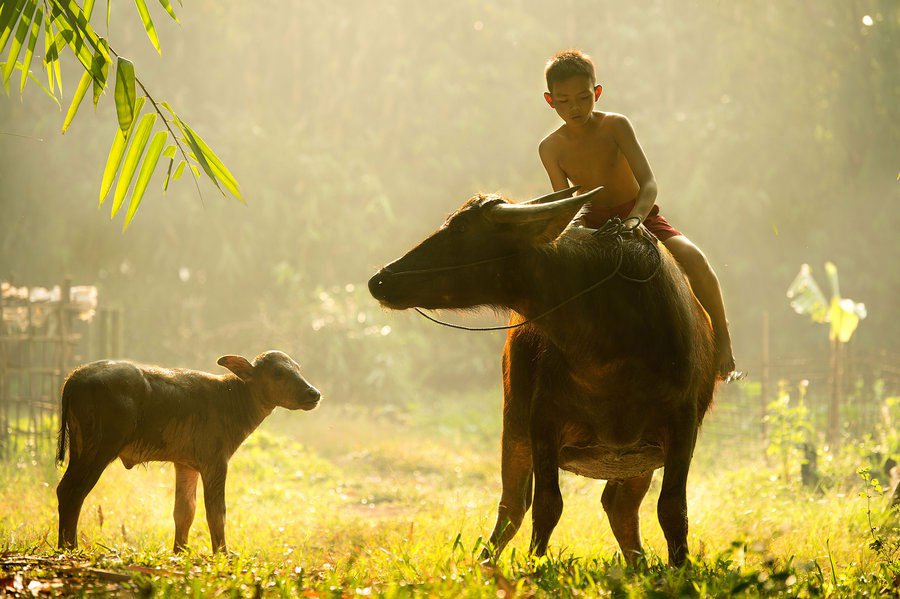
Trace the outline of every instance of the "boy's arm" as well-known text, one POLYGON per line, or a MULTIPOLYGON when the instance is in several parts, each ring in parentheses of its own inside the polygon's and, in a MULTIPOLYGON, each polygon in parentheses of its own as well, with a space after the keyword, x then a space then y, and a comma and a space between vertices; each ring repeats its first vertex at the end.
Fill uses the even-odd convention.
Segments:
POLYGON ((628 217, 639 217, 643 221, 654 206, 657 193, 657 185, 648 161, 637 139, 630 121, 625 116, 620 116, 615 120, 614 133, 615 139, 630 167, 640 188, 633 208, 628 217))
POLYGON ((569 187, 568 178, 558 163, 556 151, 555 153, 552 143, 549 138, 542 140, 539 146, 539 154, 543 165, 550 179, 551 184, 554 191, 559 191, 569 187))

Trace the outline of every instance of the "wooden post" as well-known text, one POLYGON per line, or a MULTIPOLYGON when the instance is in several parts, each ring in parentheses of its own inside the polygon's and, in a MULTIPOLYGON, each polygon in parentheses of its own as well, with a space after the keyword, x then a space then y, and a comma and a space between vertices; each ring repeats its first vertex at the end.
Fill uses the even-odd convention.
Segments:
POLYGON ((760 423, 763 440, 765 440, 766 434, 765 416, 769 399, 770 377, 770 324, 768 311, 763 311, 762 316, 762 341, 761 354, 762 358, 761 371, 760 400, 760 423))

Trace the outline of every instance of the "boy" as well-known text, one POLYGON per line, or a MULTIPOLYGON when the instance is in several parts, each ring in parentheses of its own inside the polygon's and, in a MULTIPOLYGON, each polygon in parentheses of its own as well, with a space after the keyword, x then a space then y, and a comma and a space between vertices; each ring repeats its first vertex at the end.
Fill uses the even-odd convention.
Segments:
POLYGON ((663 243, 682 267, 696 296, 711 318, 718 356, 718 375, 727 381, 741 376, 734 370, 735 366, 722 296, 717 278, 702 252, 686 237, 674 228, 661 216, 655 203, 657 187, 652 171, 628 119, 623 115, 592 110, 602 91, 602 86, 596 83, 594 66, 589 57, 576 49, 558 52, 549 62, 545 71, 548 90, 543 96, 564 122, 562 126, 542 140, 538 152, 555 191, 579 184, 583 190, 605 187, 590 203, 582 218, 583 225, 597 228, 613 216, 642 223, 663 243))

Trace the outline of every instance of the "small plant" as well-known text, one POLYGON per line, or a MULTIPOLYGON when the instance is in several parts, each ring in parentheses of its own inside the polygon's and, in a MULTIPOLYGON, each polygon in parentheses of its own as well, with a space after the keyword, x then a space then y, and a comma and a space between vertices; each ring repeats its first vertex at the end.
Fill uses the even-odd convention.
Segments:
POLYGON ((791 481, 791 473, 802 465, 808 463, 809 459, 803 450, 811 447, 814 434, 809 412, 804 400, 808 381, 800 382, 797 402, 792 402, 786 382, 780 381, 778 398, 768 405, 765 418, 768 434, 767 456, 777 458, 783 478, 787 481, 791 481))

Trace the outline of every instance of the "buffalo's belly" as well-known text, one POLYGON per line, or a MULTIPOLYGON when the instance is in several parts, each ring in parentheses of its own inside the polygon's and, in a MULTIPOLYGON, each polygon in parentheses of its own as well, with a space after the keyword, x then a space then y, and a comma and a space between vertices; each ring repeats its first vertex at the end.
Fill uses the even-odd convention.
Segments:
POLYGON ((131 469, 134 465, 149 462, 174 462, 186 464, 196 468, 198 462, 195 449, 188 443, 182 443, 166 445, 161 445, 151 442, 137 440, 127 445, 119 452, 118 456, 127 469, 131 469))
POLYGON ((664 466, 664 454, 661 446, 655 443, 643 442, 626 448, 598 445, 584 446, 563 446, 559 452, 559 467, 567 471, 590 478, 608 480, 634 478, 664 466))

